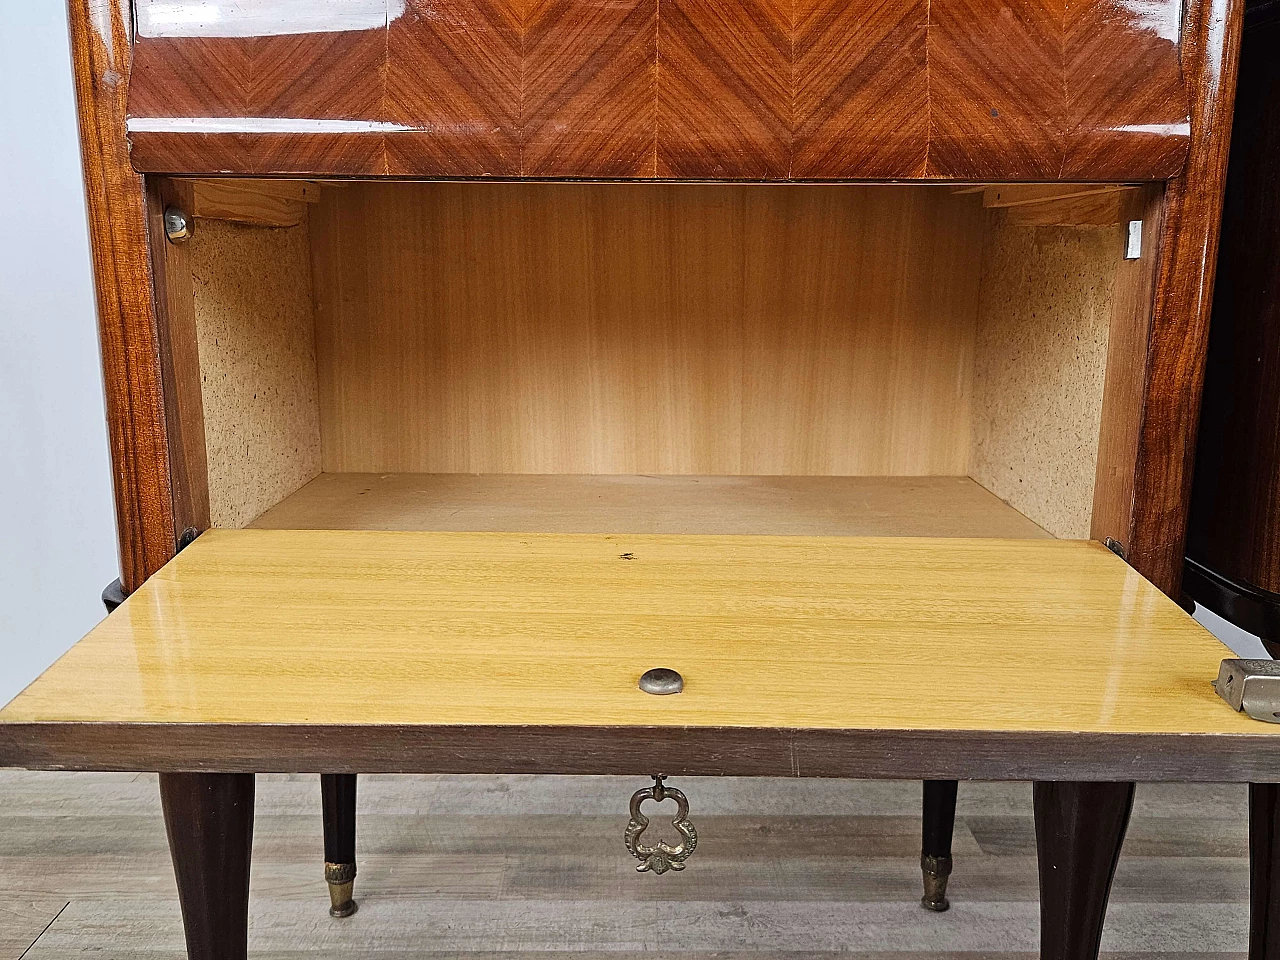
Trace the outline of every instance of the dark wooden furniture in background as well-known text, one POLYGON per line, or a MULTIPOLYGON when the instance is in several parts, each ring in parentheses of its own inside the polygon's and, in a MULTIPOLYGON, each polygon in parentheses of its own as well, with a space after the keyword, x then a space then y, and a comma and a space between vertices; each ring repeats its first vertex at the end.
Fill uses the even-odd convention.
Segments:
MULTIPOLYGON (((1234 129, 1226 183, 1220 247, 1186 547, 1184 595, 1260 638, 1273 657, 1280 653, 1280 56, 1280 3, 1266 0, 1248 3, 1244 17, 1234 129)), ((1252 902, 1250 952, 1255 957, 1280 955, 1280 897, 1265 894, 1278 867, 1277 829, 1280 824, 1280 789, 1272 782, 1251 785, 1252 902)))
MULTIPOLYGON (((163 209, 192 204, 191 176, 768 180, 1083 181, 1145 184, 1134 218, 1143 222, 1142 257, 1120 268, 1107 368, 1119 373, 1107 377, 1089 536, 1115 541, 1135 568, 1168 594, 1178 594, 1241 18, 1239 0, 1160 0, 1139 12, 1105 0, 1074 5, 905 0, 878 7, 813 0, 784 4, 679 0, 659 10, 652 0, 592 6, 565 0, 454 0, 441 4, 357 4, 337 15, 330 4, 209 11, 194 1, 68 0, 96 281, 125 594, 134 590, 176 553, 185 531, 206 529, 212 520, 188 252, 164 241, 163 209)), ((1131 785, 1062 785, 1042 810, 1045 831, 1082 829, 1072 810, 1086 802, 1120 810, 1131 785)), ((1091 909, 1100 923, 1107 884, 1092 884, 1091 909)), ((354 207, 377 208, 378 196, 351 187, 354 207)), ((1098 840, 1113 853, 1123 828, 1098 840)))
POLYGON ((1185 589, 1188 596, 1263 640, 1273 652, 1280 651, 1280 56, 1280 2, 1250 3, 1245 16, 1235 128, 1227 180, 1217 283, 1213 306, 1200 434, 1188 529, 1185 589))

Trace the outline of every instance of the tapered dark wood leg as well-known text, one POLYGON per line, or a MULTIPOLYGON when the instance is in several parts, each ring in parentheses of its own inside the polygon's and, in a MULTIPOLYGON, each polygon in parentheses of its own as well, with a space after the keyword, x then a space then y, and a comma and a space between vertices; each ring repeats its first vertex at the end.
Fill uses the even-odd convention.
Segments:
POLYGON ((245 960, 247 951, 247 925, 255 779, 249 774, 180 774, 160 774, 160 792, 183 918, 189 960, 245 960))
POLYGON ((1034 809, 1039 865, 1041 908, 1041 960, 1097 960, 1110 888, 1130 815, 1135 788, 1133 783, 1038 782, 1034 786, 1034 809))
POLYGON ((1249 960, 1280 960, 1280 784, 1250 784, 1249 792, 1250 896, 1250 921, 1249 960))
POLYGON ((321 776, 325 857, 325 875, 331 898, 330 915, 336 917, 348 917, 356 911, 357 905, 353 898, 353 889, 356 873, 355 850, 356 816, 356 774, 326 774, 321 776))
POLYGON ((923 878, 924 892, 921 902, 925 908, 938 912, 947 911, 950 905, 946 895, 949 876, 952 870, 952 842, 958 785, 956 781, 937 780, 923 782, 921 870, 923 878))

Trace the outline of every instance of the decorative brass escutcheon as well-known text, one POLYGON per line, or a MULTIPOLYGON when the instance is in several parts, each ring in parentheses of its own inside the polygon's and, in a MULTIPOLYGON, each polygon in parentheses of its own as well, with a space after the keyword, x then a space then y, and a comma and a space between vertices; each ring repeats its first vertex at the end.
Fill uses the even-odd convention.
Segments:
POLYGON ((680 790, 664 786, 665 775, 653 775, 654 785, 634 792, 630 804, 630 818, 625 835, 625 843, 632 856, 641 861, 636 872, 664 873, 668 870, 680 871, 684 869, 686 860, 693 854, 697 844, 696 830, 688 818, 689 806, 687 798, 680 790), (676 800, 678 810, 671 824, 684 839, 674 847, 661 840, 655 845, 642 844, 639 839, 651 821, 640 810, 645 799, 660 802, 668 798, 676 800))

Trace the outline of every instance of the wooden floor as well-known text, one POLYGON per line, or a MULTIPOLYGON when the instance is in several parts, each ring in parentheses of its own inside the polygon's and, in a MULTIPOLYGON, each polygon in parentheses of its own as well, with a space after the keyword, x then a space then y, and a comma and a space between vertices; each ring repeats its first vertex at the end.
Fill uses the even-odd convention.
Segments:
MULTIPOLYGON (((637 875, 621 845, 627 798, 641 783, 610 778, 476 777, 367 777, 361 783, 359 914, 348 920, 330 920, 321 868, 318 778, 277 776, 258 778, 250 955, 253 960, 390 958, 569 953, 575 960, 685 958, 883 958, 1034 958, 1037 942, 1037 891, 1029 785, 962 784, 950 913, 935 916, 918 907, 918 783, 685 779, 700 845, 685 874, 637 875)), ((182 957, 180 921, 153 776, 0 772, 0 958, 156 960, 182 957)), ((1103 950, 1112 957, 1244 957, 1247 913, 1246 796, 1243 786, 1141 786, 1113 895, 1103 950)))

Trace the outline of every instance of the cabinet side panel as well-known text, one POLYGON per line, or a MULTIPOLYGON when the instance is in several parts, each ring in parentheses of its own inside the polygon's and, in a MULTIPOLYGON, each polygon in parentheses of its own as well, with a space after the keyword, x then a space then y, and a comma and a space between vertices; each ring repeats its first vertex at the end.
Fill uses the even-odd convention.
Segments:
POLYGON ((1089 538, 1116 267, 1123 251, 1123 227, 1025 227, 1008 224, 1005 211, 990 212, 984 254, 976 352, 971 477, 1058 537, 1089 538))
POLYGON ((1128 550, 1132 531, 1135 468, 1142 409, 1142 372, 1149 345, 1151 311, 1163 212, 1163 188, 1159 185, 1150 185, 1142 191, 1129 215, 1142 220, 1141 257, 1123 261, 1118 268, 1108 348, 1091 531, 1091 538, 1101 541, 1111 538, 1128 550))
POLYGON ((130 68, 130 6, 127 0, 68 0, 69 23, 94 272, 123 584, 129 593, 173 555, 176 545, 161 370, 152 295, 143 179, 131 170, 125 134, 126 91, 130 68))
POLYGON ((190 243, 168 241, 163 224, 165 211, 170 205, 191 215, 194 211, 192 184, 153 176, 148 181, 148 217, 157 321, 168 431, 175 530, 180 534, 187 528, 203 530, 209 526, 208 479, 190 251, 190 243))
POLYGON ((320 447, 309 245, 306 225, 284 228, 253 227, 225 221, 201 219, 189 244, 207 448, 210 522, 215 527, 240 528, 320 473, 320 447))

